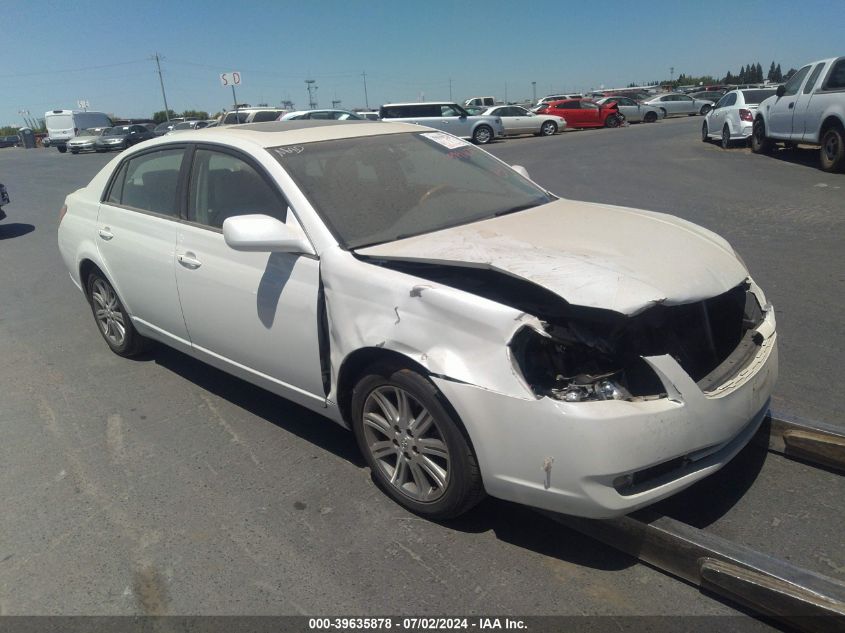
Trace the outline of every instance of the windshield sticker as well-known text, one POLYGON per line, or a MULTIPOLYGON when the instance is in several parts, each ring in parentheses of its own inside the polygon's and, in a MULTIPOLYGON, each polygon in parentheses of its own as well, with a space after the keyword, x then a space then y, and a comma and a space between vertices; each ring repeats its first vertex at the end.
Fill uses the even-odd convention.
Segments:
POLYGON ((470 147, 463 147, 463 148, 451 150, 447 152, 446 156, 453 159, 468 159, 472 157, 472 151, 470 147))
POLYGON ((295 154, 299 154, 304 150, 304 146, 283 146, 275 148, 275 149, 278 154, 283 157, 286 155, 295 154))
POLYGON ((423 133, 419 135, 424 137, 448 149, 455 149, 465 147, 469 145, 469 143, 461 139, 446 133, 440 132, 433 132, 429 133, 423 133))

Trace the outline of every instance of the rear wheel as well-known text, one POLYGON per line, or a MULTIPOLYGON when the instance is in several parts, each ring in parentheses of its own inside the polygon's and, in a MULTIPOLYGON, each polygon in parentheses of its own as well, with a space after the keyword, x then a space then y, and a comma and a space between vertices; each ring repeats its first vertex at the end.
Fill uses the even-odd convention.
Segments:
POLYGON ((821 141, 820 156, 821 168, 827 172, 838 172, 845 171, 845 136, 841 127, 834 126, 825 130, 822 135, 821 141))
POLYGON ((352 426, 359 446, 371 470, 373 479, 388 496, 411 511, 431 519, 447 519, 466 512, 483 498, 484 494, 480 473, 474 453, 443 396, 428 379, 409 369, 394 370, 386 367, 372 369, 370 374, 362 378, 354 389, 352 403, 352 426))
POLYGON ((62 145, 60 145, 56 147, 58 148, 59 153, 66 153, 67 151, 67 147, 62 145))
POLYGON ((120 356, 129 357, 136 355, 142 351, 146 340, 137 332, 110 282, 100 272, 92 272, 88 279, 86 287, 89 300, 95 320, 102 336, 112 351, 120 356))
POLYGON ((752 134, 752 152, 759 154, 770 154, 773 148, 773 144, 771 140, 766 137, 766 132, 765 125, 762 119, 758 119, 753 123, 752 134))
POLYGON ((490 143, 493 139, 493 129, 486 125, 480 125, 473 131, 472 139, 474 143, 481 145, 490 143))
POLYGON ((726 150, 730 148, 731 141, 731 137, 730 130, 728 124, 725 124, 722 129, 721 142, 721 147, 726 150))

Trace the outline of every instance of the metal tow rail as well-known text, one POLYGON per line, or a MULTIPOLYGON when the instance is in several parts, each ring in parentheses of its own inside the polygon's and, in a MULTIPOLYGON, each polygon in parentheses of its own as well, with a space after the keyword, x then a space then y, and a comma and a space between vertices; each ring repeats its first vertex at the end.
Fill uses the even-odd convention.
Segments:
POLYGON ((842 428, 818 422, 812 422, 770 411, 769 415, 757 436, 757 441, 767 446, 770 451, 845 473, 845 432, 842 428), (764 430, 768 425, 768 438, 764 430))
MULTIPOLYGON (((845 631, 845 582, 791 564, 652 511, 646 510, 610 520, 595 520, 543 512, 555 521, 626 553, 660 570, 687 581, 705 590, 800 631, 811 633, 831 633, 845 631)), ((770 413, 754 440, 771 451, 825 468, 845 472, 845 433, 838 427, 770 413)))

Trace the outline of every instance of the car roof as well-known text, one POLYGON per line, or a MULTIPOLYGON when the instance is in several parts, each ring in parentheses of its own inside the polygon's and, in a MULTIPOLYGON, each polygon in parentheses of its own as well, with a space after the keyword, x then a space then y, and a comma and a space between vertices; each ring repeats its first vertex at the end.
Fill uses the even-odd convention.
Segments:
POLYGON ((335 120, 293 120, 291 121, 276 121, 207 128, 182 132, 177 136, 163 137, 149 141, 138 147, 149 148, 160 144, 194 142, 237 144, 245 144, 265 148, 287 145, 389 134, 405 133, 429 129, 422 126, 413 124, 360 120, 339 121, 335 120))
POLYGON ((457 105, 457 102, 453 101, 429 101, 425 102, 413 102, 391 103, 383 104, 382 108, 383 107, 404 106, 432 105, 457 105))

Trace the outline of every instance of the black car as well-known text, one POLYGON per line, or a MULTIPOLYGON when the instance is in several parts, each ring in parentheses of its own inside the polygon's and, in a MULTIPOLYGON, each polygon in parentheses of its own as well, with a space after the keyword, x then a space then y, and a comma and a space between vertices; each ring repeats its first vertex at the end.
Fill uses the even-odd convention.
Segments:
POLYGON ((105 130, 101 136, 98 136, 95 142, 95 150, 98 152, 109 151, 115 149, 125 149, 135 144, 155 137, 154 133, 142 125, 132 125, 116 126, 105 130))
POLYGON ((0 148, 10 147, 14 147, 20 144, 20 140, 19 136, 15 135, 11 135, 9 136, 0 136, 0 148))
POLYGON ((0 182, 0 220, 5 219, 6 215, 2 208, 3 205, 10 203, 10 199, 7 192, 6 187, 0 182))

